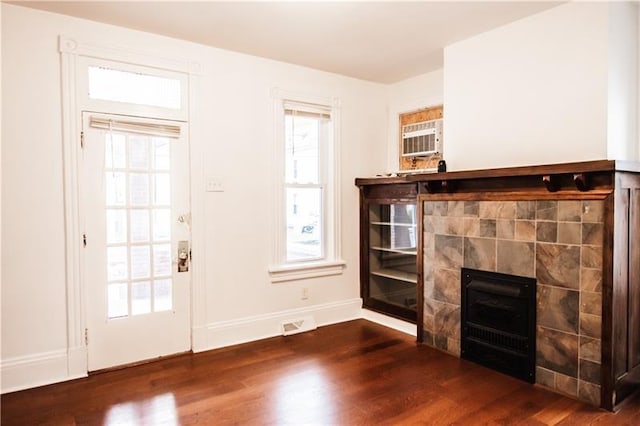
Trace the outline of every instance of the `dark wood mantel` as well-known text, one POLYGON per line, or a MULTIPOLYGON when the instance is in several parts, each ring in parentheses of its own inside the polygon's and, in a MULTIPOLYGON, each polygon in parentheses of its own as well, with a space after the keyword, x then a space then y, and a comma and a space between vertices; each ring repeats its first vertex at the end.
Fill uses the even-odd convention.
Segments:
POLYGON ((613 172, 619 172, 640 173, 640 163, 624 161, 599 160, 594 161, 528 166, 434 173, 427 173, 405 174, 397 176, 362 178, 357 178, 355 182, 357 186, 364 186, 384 184, 401 184, 414 183, 419 185, 419 192, 436 194, 496 191, 497 192, 533 192, 537 193, 552 192, 583 192, 595 190, 611 190, 613 186, 613 172))
MULTIPOLYGON (((409 174, 400 176, 365 178, 358 178, 355 182, 364 194, 375 194, 383 185, 386 191, 395 187, 399 193, 414 193, 419 202, 453 200, 463 201, 472 200, 506 201, 511 200, 604 200, 604 232, 602 268, 601 391, 601 407, 610 410, 616 409, 623 400, 640 386, 640 163, 621 161, 600 160, 596 161, 439 173, 409 174)), ((420 331, 420 311, 418 322, 420 331)))

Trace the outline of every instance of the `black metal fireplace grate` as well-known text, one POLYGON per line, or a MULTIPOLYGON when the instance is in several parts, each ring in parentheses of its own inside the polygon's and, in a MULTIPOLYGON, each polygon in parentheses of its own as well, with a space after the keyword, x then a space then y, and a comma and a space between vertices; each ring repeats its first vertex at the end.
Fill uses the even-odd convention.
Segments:
POLYGON ((535 383, 535 363, 536 279, 505 274, 462 268, 461 289, 461 357, 466 359, 529 382, 535 383))

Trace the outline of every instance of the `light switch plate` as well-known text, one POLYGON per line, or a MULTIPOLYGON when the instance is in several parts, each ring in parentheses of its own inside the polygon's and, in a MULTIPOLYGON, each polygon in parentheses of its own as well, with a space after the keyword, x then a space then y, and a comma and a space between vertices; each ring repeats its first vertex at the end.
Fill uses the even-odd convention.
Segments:
POLYGON ((208 176, 206 182, 206 191, 209 192, 224 192, 224 182, 222 178, 218 176, 208 176))

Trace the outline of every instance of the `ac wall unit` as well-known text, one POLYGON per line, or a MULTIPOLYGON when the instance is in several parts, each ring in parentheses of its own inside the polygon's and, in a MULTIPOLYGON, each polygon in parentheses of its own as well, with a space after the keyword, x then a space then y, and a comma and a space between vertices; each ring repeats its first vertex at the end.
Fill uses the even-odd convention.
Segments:
POLYGON ((409 124, 402 126, 402 157, 414 157, 427 156, 441 152, 443 137, 443 119, 432 120, 409 124))

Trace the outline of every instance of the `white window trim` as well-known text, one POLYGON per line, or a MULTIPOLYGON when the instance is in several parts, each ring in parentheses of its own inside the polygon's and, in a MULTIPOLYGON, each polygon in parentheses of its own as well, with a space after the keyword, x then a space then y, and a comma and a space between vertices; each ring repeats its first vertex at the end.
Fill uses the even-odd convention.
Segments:
POLYGON ((88 73, 84 71, 90 67, 100 67, 133 73, 138 73, 180 81, 181 99, 187 102, 178 109, 167 108, 158 106, 136 104, 91 98, 87 95, 78 97, 78 108, 90 111, 99 111, 114 114, 124 114, 129 115, 133 114, 143 117, 154 117, 177 121, 187 121, 189 108, 189 74, 181 71, 172 71, 149 66, 135 65, 110 59, 106 60, 93 57, 79 55, 77 59, 77 69, 83 71, 78 73, 76 82, 77 86, 77 93, 81 95, 89 93, 89 82, 88 73))
POLYGON ((346 264, 341 255, 341 242, 340 203, 339 191, 340 185, 340 112, 341 106, 339 98, 334 98, 291 92, 276 88, 272 90, 274 125, 274 138, 272 158, 273 172, 272 198, 275 204, 272 215, 273 242, 272 246, 271 265, 268 269, 271 283, 275 283, 342 274, 346 264), (286 101, 322 105, 331 107, 332 128, 333 134, 327 152, 328 175, 326 179, 326 206, 324 206, 324 225, 326 230, 324 258, 320 260, 287 262, 285 258, 286 234, 284 230, 285 214, 285 204, 284 181, 285 169, 284 158, 285 140, 284 119, 285 115, 284 106, 286 101))

